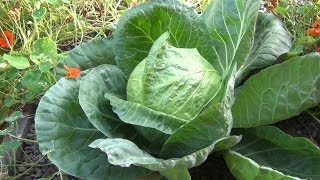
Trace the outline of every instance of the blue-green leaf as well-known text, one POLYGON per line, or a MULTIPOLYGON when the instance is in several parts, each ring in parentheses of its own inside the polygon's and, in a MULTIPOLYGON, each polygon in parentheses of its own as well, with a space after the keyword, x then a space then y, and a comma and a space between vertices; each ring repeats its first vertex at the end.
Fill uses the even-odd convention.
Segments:
POLYGON ((260 1, 254 0, 214 0, 208 7, 201 16, 207 26, 209 33, 213 39, 212 49, 207 45, 206 47, 214 52, 213 62, 213 66, 221 73, 223 77, 231 70, 232 63, 237 62, 238 67, 243 64, 252 46, 253 42, 255 26, 257 16, 260 5, 260 1))
POLYGON ((289 51, 291 47, 292 38, 290 34, 280 19, 276 16, 272 14, 268 13, 261 13, 258 17, 254 39, 254 43, 250 52, 250 54, 246 60, 240 68, 237 73, 237 83, 240 83, 241 80, 248 75, 250 71, 267 67, 273 64, 281 54, 283 54, 289 51))
POLYGON ((79 101, 82 108, 91 123, 100 131, 108 137, 126 137, 135 136, 135 131, 132 126, 126 124, 119 120, 117 115, 112 111, 112 107, 107 99, 103 98, 105 93, 114 93, 122 98, 126 98, 126 82, 122 73, 120 69, 113 65, 101 65, 97 67, 92 69, 87 75, 82 78, 79 91, 79 101))
POLYGON ((318 146, 314 144, 308 139, 300 137, 293 137, 286 134, 276 127, 270 126, 262 126, 254 128, 235 131, 236 134, 242 134, 242 141, 231 149, 232 151, 225 154, 225 158, 230 169, 233 175, 238 179, 297 179, 301 178, 306 179, 320 179, 320 150, 318 146))
POLYGON ((156 129, 166 134, 171 134, 175 132, 179 128, 186 123, 186 120, 179 118, 160 112, 154 110, 137 103, 127 101, 123 100, 112 94, 105 94, 105 96, 110 102, 113 107, 113 111, 118 114, 119 117, 123 122, 135 125, 152 128, 156 129))
POLYGON ((201 55, 210 62, 213 61, 211 57, 212 51, 207 45, 211 43, 211 39, 208 34, 204 23, 194 9, 190 8, 178 1, 174 0, 155 0, 148 3, 142 4, 126 12, 120 19, 115 33, 116 45, 115 51, 117 64, 123 71, 126 77, 128 77, 137 65, 147 56, 152 45, 162 34, 168 31, 170 34, 170 42, 173 46, 181 48, 197 48, 201 55))
POLYGON ((320 103, 320 56, 317 52, 300 57, 295 57, 283 63, 268 68, 249 78, 239 90, 232 111, 234 122, 234 127, 239 128, 245 128, 271 124, 291 117, 297 115, 303 111, 320 103))
POLYGON ((35 122, 37 138, 41 152, 47 155, 52 162, 63 171, 74 176, 85 179, 132 179, 136 176, 148 173, 145 169, 134 167, 126 168, 122 168, 118 166, 114 166, 108 163, 107 155, 98 150, 90 148, 88 145, 96 139, 97 139, 106 137, 94 127, 87 118, 78 101, 78 95, 80 83, 80 79, 68 79, 62 78, 52 87, 51 87, 41 99, 36 113, 35 122))
POLYGON ((106 139, 100 139, 96 140, 90 144, 90 147, 95 148, 99 148, 108 155, 108 159, 110 163, 116 165, 124 167, 128 167, 132 165, 135 165, 144 167, 154 171, 167 171, 174 168, 184 168, 188 169, 199 165, 204 162, 210 153, 216 148, 227 145, 232 146, 240 141, 240 138, 237 136, 232 136, 230 137, 222 138, 214 142, 209 146, 193 153, 188 155, 181 158, 173 158, 165 160, 154 157, 142 150, 136 145, 132 142, 125 139, 121 139, 117 138, 113 139, 110 138, 106 139))

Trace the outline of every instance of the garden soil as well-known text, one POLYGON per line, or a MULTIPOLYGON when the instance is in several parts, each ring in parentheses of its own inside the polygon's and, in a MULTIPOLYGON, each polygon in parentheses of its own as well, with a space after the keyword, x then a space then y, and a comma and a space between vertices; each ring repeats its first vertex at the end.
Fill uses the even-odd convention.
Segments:
MULTIPOLYGON (((16 179, 21 180, 34 180, 43 178, 47 180, 51 179, 54 180, 61 180, 58 168, 50 162, 47 156, 42 155, 39 149, 39 147, 37 143, 33 142, 24 142, 23 145, 23 156, 21 160, 21 162, 16 168, 18 178, 16 179), (28 165, 26 166, 20 166, 22 165, 28 165)), ((34 120, 32 119, 31 125, 30 125, 28 134, 27 135, 27 139, 32 140, 36 140, 35 128, 34 124, 34 120)), ((79 179, 72 176, 66 175, 62 175, 62 179, 65 180, 74 180, 79 179)))

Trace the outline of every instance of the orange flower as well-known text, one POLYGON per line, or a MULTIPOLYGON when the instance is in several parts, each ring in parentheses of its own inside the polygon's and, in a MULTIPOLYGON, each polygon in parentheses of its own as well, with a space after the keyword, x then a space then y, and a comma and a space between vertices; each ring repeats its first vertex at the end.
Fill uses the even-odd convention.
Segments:
POLYGON ((70 68, 69 66, 65 65, 64 64, 64 68, 68 71, 66 75, 67 78, 78 78, 80 76, 81 70, 77 68, 70 68))
POLYGON ((8 31, 3 31, 3 32, 0 37, 0 46, 1 48, 10 49, 13 45, 14 41, 15 37, 14 39, 14 34, 12 32, 8 31))
POLYGON ((315 21, 312 25, 313 28, 320 28, 320 19, 319 19, 315 21))
POLYGON ((311 28, 307 30, 307 33, 311 36, 320 36, 320 28, 311 28))

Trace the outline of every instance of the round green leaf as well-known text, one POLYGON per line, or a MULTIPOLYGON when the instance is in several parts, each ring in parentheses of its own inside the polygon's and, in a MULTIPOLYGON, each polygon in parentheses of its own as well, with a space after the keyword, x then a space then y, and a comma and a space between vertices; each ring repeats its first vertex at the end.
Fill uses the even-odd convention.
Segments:
POLYGON ((5 141, 7 142, 2 142, 0 145, 0 158, 5 155, 5 153, 9 150, 19 147, 22 143, 19 141, 5 141))
POLYGON ((53 63, 55 61, 56 61, 58 55, 57 52, 57 46, 55 42, 51 39, 47 37, 43 38, 41 38, 35 41, 33 44, 32 52, 30 57, 33 62, 37 64, 42 61, 49 61, 53 63))
POLYGON ((36 10, 32 13, 32 17, 34 18, 38 21, 42 20, 45 15, 47 10, 46 9, 46 8, 42 6, 37 10, 36 10))
POLYGON ((6 128, 5 126, 5 129, 1 129, 0 132, 0 136, 3 136, 8 134, 12 132, 14 128, 14 123, 12 122, 10 123, 9 124, 6 128))
POLYGON ((4 100, 4 104, 6 107, 10 107, 14 105, 16 102, 15 98, 12 96, 7 96, 4 100))
POLYGON ((23 113, 20 111, 14 111, 10 116, 5 119, 6 122, 13 122, 18 120, 23 117, 23 113))
POLYGON ((19 70, 15 68, 9 68, 11 69, 7 70, 5 74, 9 81, 10 81, 16 78, 19 73, 19 70))
POLYGON ((29 67, 30 67, 30 63, 29 63, 28 59, 22 56, 17 56, 11 55, 13 56, 9 55, 5 54, 6 55, 3 55, 4 60, 5 60, 12 66, 18 69, 25 69, 29 67))
POLYGON ((26 101, 32 100, 35 96, 36 94, 32 92, 28 91, 30 92, 26 92, 24 96, 24 100, 28 100, 26 101))
POLYGON ((41 62, 39 65, 39 69, 43 72, 50 72, 48 71, 52 68, 52 64, 48 61, 44 61, 46 62, 41 62))
POLYGON ((22 85, 26 87, 27 87, 28 91, 37 94, 44 92, 50 87, 50 80, 46 73, 42 73, 40 70, 36 70, 30 69, 24 75, 21 81, 22 85))

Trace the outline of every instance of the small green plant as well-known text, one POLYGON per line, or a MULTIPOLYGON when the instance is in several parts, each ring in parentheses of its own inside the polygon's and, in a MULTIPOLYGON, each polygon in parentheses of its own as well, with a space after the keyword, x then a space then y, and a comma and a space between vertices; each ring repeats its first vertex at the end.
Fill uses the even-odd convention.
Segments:
POLYGON ((36 102, 39 97, 61 77, 66 75, 72 77, 77 74, 72 73, 73 67, 69 67, 68 71, 65 70, 58 74, 58 61, 64 56, 64 52, 69 50, 78 43, 90 40, 97 35, 101 35, 108 34, 110 26, 119 16, 118 8, 123 8, 116 5, 118 1, 71 1, 59 0, 55 1, 47 0, 43 1, 25 0, 18 1, 14 0, 9 0, 0 2, 0 110, 0 157, 6 154, 7 151, 20 145, 22 141, 28 141, 12 135, 16 120, 22 117, 23 106, 28 103, 36 102), (19 141, 11 141, 3 142, 2 136, 11 136, 19 141), (14 122, 12 117, 17 117, 14 122))
POLYGON ((315 21, 320 18, 319 9, 320 11, 320 3, 316 1, 308 1, 302 2, 290 0, 291 1, 283 1, 279 0, 276 6, 272 11, 277 15, 283 20, 290 31, 293 34, 294 38, 293 46, 290 53, 301 54, 309 54, 307 53, 318 51, 319 40, 316 36, 320 35, 320 33, 311 32, 310 29, 315 21))
POLYGON ((174 0, 156 0, 134 7, 121 16, 113 36, 106 38, 98 38, 80 45, 71 51, 64 64, 80 68, 82 72, 78 78, 63 78, 47 91, 40 101, 35 118, 37 137, 41 152, 47 155, 52 162, 67 173, 85 179, 132 179, 150 175, 154 170, 169 179, 190 179, 188 169, 200 165, 211 152, 221 151, 233 175, 238 179, 278 179, 319 178, 320 149, 308 139, 289 136, 271 124, 287 119, 319 104, 320 63, 319 54, 315 53, 293 58, 281 64, 273 65, 281 54, 287 53, 291 47, 292 37, 280 20, 272 14, 259 14, 260 1, 224 0, 214 0, 201 15, 185 4, 174 0), (264 69, 251 77, 252 72, 260 69, 264 69))
MULTIPOLYGON (((39 97, 61 77, 57 75, 57 66, 59 59, 65 55, 62 52, 70 49, 78 43, 84 41, 88 41, 98 34, 102 35, 107 34, 112 23, 116 21, 119 16, 118 8, 124 8, 119 6, 117 1, 96 1, 92 2, 84 1, 36 1, 28 0, 16 1, 11 0, 0 3, 0 18, 2 19, 0 23, 0 122, 3 122, 13 112, 25 104, 34 101, 39 97)), ((2 129, 7 125, 3 125, 2 129)))

